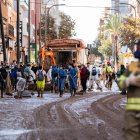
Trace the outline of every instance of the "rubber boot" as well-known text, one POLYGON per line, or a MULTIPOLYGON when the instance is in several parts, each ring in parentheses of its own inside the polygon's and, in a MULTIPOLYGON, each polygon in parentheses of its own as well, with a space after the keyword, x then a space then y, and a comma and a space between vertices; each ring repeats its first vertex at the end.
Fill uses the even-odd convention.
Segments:
POLYGON ((40 91, 38 91, 38 96, 36 97, 40 97, 40 91))
POLYGON ((60 97, 62 97, 63 93, 62 89, 61 91, 60 89, 60 97))
MULTIPOLYGON (((1 89, 1 98, 3 98, 3 87, 1 87, 0 91, 1 89)), ((2 84, 2 86, 3 86, 3 85, 2 84)))
POLYGON ((22 92, 19 92, 19 97, 17 97, 21 99, 22 97, 22 92))
POLYGON ((74 96, 76 95, 76 89, 74 89, 73 97, 74 96))
POLYGON ((43 98, 43 91, 41 89, 41 98, 43 98))
POLYGON ((70 92, 72 98, 73 95, 73 90, 71 88, 70 92))

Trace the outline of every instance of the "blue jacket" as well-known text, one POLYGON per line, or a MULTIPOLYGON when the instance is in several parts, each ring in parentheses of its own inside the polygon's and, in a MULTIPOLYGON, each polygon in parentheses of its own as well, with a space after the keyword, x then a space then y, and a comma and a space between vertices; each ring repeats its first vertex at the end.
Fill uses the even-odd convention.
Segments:
POLYGON ((59 77, 62 78, 66 78, 67 76, 67 74, 65 70, 64 69, 60 69, 59 72, 59 77))
POLYGON ((51 74, 52 78, 54 78, 58 76, 58 71, 60 70, 56 67, 58 66, 54 66, 53 68, 52 66, 52 70, 51 74))
POLYGON ((77 74, 77 69, 75 68, 71 68, 69 71, 70 77, 72 77, 72 78, 76 76, 77 74))

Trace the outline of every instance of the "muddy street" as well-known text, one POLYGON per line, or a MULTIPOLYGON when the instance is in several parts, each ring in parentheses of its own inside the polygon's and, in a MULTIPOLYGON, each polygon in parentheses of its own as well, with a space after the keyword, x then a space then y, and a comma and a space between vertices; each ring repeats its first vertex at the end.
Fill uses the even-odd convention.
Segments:
MULTIPOLYGON (((34 108, 27 110, 13 110, 13 112, 9 112, 11 116, 15 117, 14 122, 10 122, 3 117, 0 123, 1 128, 0 137, 1 140, 59 140, 119 140, 123 140, 123 116, 125 105, 126 100, 125 96, 117 94, 107 93, 95 93, 93 94, 89 93, 82 96, 69 97, 69 95, 65 95, 65 97, 56 99, 57 100, 49 103, 45 103, 45 99, 43 99, 44 104, 42 104, 34 108), (11 125, 13 127, 5 126, 6 123, 11 125), (3 130, 7 131, 5 135, 3 130)), ((0 113, 4 115, 4 110, 0 113)), ((53 99, 57 95, 53 95, 53 99)))

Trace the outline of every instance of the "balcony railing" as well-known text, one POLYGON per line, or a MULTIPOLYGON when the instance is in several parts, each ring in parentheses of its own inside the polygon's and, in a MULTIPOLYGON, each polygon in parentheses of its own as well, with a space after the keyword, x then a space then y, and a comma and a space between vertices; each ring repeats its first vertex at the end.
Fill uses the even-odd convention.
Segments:
POLYGON ((13 26, 9 24, 8 27, 8 34, 13 37, 14 37, 14 27, 13 26))

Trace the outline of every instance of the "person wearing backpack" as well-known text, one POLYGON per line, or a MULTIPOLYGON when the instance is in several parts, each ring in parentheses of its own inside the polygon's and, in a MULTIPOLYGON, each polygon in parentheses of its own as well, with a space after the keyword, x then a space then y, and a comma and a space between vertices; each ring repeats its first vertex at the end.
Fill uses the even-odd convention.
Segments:
POLYGON ((93 66, 92 71, 92 86, 94 89, 94 82, 96 84, 97 75, 97 71, 96 66, 93 66))
POLYGON ((39 66, 38 71, 36 73, 36 77, 37 81, 36 82, 37 86, 38 96, 36 97, 40 97, 40 94, 42 98, 43 96, 43 94, 45 86, 45 77, 47 77, 47 75, 45 71, 43 70, 42 66, 39 66))

